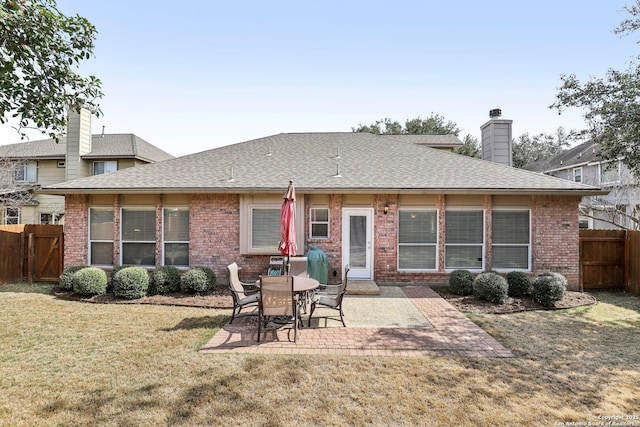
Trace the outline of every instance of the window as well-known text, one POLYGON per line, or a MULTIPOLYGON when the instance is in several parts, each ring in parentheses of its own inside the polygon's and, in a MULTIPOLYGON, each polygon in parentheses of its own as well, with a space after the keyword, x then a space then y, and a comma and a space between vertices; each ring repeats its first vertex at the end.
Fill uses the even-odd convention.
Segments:
POLYGON ((399 209, 398 256, 398 268, 402 270, 431 270, 436 269, 437 237, 437 210, 412 209, 399 209))
POLYGON ((618 182, 620 181, 619 162, 613 161, 614 162, 602 163, 600 165, 600 184, 618 182))
POLYGON ((48 213, 40 213, 40 224, 58 224, 63 217, 64 215, 65 214, 48 213))
POLYGON ((15 171, 14 177, 15 181, 24 182, 37 182, 37 162, 33 161, 28 161, 28 162, 18 165, 15 171))
POLYGON ((121 218, 122 265, 136 265, 153 266, 156 264, 155 253, 155 208, 123 208, 121 218))
POLYGON ((530 270, 530 210, 494 210, 492 220, 492 265, 495 269, 530 270))
POLYGON ((164 253, 164 265, 171 265, 181 267, 189 267, 189 210, 185 207, 179 208, 164 208, 163 213, 163 231, 164 253))
POLYGON ((280 231, 280 208, 259 208, 255 207, 251 209, 251 250, 262 250, 275 252, 280 241, 281 236, 280 231))
POLYGON ((117 171, 117 161, 93 161, 93 175, 98 175, 107 173, 117 171))
POLYGON ((582 181, 582 167, 578 167, 580 168, 574 168, 573 171, 573 176, 574 182, 581 183, 582 181))
POLYGON ((448 210, 445 214, 445 269, 483 269, 484 222, 483 210, 448 210))
POLYGON ((113 210, 110 208, 90 208, 89 213, 89 221, 90 225, 89 236, 89 265, 113 265, 113 232, 114 228, 113 219, 113 210))
POLYGON ((329 239, 329 208, 310 208, 310 238, 315 239, 329 239))
POLYGON ((4 224, 7 225, 15 225, 20 223, 20 210, 21 209, 17 208, 6 207, 4 210, 4 224))

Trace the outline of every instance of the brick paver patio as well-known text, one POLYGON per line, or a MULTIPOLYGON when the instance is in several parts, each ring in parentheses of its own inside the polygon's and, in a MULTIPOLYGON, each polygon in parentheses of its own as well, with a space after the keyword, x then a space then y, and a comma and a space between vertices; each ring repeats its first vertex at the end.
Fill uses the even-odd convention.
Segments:
POLYGON ((261 337, 261 343, 257 342, 257 320, 255 316, 239 318, 232 325, 226 324, 200 351, 204 353, 232 352, 237 353, 280 354, 316 354, 366 356, 398 355, 403 356, 450 356, 473 357, 494 357, 498 358, 513 357, 511 352, 481 328, 472 322, 428 286, 408 286, 401 289, 430 322, 433 328, 369 328, 335 327, 305 328, 298 331, 298 343, 293 343, 293 330, 288 328, 270 329, 261 337))

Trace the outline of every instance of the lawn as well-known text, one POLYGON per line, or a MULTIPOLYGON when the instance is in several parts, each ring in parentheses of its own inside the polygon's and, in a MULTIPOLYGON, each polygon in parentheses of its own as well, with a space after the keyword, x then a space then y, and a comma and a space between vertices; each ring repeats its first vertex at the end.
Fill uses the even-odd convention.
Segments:
POLYGON ((600 422, 602 416, 640 417, 640 298, 623 294, 598 293, 598 305, 567 310, 527 312, 503 315, 468 315, 516 354, 510 359, 423 357, 369 357, 282 355, 203 355, 197 351, 229 318, 230 310, 141 305, 92 304, 60 300, 48 295, 46 285, 0 285, 0 426, 52 425, 253 425, 269 426, 302 424, 321 425, 531 425, 552 426, 562 422, 600 422))

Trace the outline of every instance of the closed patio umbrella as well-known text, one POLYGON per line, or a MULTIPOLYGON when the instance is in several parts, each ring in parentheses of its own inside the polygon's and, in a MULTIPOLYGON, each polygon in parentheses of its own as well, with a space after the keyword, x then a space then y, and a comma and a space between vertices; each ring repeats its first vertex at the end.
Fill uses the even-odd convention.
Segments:
POLYGON ((297 248, 296 244, 295 215, 296 208, 295 197, 295 189, 292 180, 290 182, 281 207, 281 240, 278 246, 281 255, 286 256, 285 274, 289 274, 290 269, 289 258, 296 255, 297 248))

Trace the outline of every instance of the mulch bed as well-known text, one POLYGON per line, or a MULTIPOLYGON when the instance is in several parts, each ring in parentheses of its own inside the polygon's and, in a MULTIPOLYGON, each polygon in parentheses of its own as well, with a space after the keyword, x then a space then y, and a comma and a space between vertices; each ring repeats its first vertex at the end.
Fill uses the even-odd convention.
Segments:
POLYGON ((203 295, 196 295, 179 292, 166 295, 159 295, 147 296, 137 299, 127 299, 116 297, 113 293, 91 296, 85 296, 79 295, 71 291, 57 288, 53 290, 53 295, 62 299, 94 303, 115 304, 140 304, 163 305, 209 308, 229 309, 233 308, 233 301, 230 290, 225 287, 216 290, 211 293, 203 295))
MULTIPOLYGON (((433 287, 436 292, 460 311, 485 314, 502 314, 534 310, 544 310, 563 309, 596 304, 597 300, 593 296, 582 292, 566 291, 562 300, 558 301, 551 307, 544 307, 529 298, 523 298, 509 297, 504 304, 496 304, 481 300, 472 295, 468 296, 462 296, 452 293, 448 287, 433 287)), ((111 293, 93 296, 81 296, 71 291, 58 288, 53 290, 53 295, 61 299, 79 301, 91 303, 116 304, 144 304, 180 306, 206 308, 231 309, 233 305, 232 297, 228 288, 222 287, 209 294, 203 295, 196 295, 179 292, 168 295, 154 295, 132 300, 119 298, 111 293)))
POLYGON ((448 287, 433 287, 436 292, 460 311, 484 314, 502 314, 526 311, 539 310, 554 310, 572 308, 582 306, 595 305, 597 302, 596 298, 585 292, 566 291, 563 298, 555 303, 550 307, 543 306, 529 298, 525 297, 509 297, 504 304, 497 304, 479 299, 472 295, 462 296, 452 293, 448 287))

